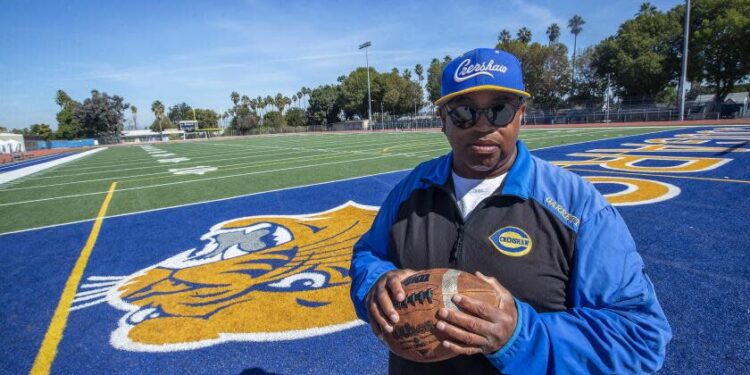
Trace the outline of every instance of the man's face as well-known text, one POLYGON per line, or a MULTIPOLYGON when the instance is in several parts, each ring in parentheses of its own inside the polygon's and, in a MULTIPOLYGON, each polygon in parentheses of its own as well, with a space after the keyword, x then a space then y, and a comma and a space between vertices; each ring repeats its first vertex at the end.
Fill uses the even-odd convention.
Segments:
POLYGON ((480 114, 475 125, 467 129, 463 129, 455 126, 447 111, 458 106, 468 106, 481 109, 490 108, 502 102, 511 101, 515 103, 520 103, 518 96, 512 94, 493 91, 477 91, 456 98, 447 103, 440 109, 439 113, 443 122, 443 131, 446 135, 453 151, 453 170, 462 177, 478 179, 497 176, 507 171, 515 160, 516 146, 522 116, 526 108, 525 103, 521 106, 509 124, 504 127, 493 127, 485 114, 480 114))

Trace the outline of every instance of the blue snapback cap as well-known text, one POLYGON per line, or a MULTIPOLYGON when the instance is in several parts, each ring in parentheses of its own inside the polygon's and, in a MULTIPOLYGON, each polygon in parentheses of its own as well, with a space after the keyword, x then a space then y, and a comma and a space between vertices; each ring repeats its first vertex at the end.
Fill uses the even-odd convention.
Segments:
POLYGON ((457 96, 476 91, 489 90, 512 93, 527 98, 531 96, 525 89, 520 61, 513 55, 504 51, 488 48, 478 48, 465 53, 448 63, 442 72, 441 87, 441 97, 435 101, 435 105, 441 105, 457 96))

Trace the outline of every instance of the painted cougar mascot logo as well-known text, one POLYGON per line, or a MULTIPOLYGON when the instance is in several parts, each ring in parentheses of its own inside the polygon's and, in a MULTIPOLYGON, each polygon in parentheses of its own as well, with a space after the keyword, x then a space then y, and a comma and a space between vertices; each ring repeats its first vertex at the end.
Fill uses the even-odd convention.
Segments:
POLYGON ((200 239, 207 242, 203 247, 187 250, 123 279, 108 293, 107 303, 127 312, 119 321, 117 329, 112 333, 111 344, 116 348, 134 351, 168 351, 193 349, 229 341, 262 341, 296 339, 329 333, 362 324, 357 318, 349 298, 350 279, 348 273, 353 245, 369 228, 376 214, 376 208, 349 202, 331 210, 313 214, 293 216, 256 216, 230 220, 216 225, 200 239))

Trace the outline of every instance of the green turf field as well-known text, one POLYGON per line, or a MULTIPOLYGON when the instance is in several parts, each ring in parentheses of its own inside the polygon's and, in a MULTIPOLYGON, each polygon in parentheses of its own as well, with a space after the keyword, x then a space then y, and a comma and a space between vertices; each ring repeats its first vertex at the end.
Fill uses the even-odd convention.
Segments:
MULTIPOLYGON (((118 182, 107 215, 115 215, 235 196, 257 192, 411 168, 421 162, 446 153, 450 148, 441 132, 396 132, 391 133, 344 133, 308 134, 228 139, 183 143, 157 144, 152 146, 175 155, 158 158, 149 154, 140 146, 114 147, 87 157, 25 177, 17 182, 0 186, 0 233, 94 218, 112 182, 118 182), (176 174, 169 169, 184 169, 192 167, 217 168, 204 174, 176 174), (180 162, 159 163, 159 159, 189 158, 180 162)), ((636 128, 524 129, 521 136, 530 149, 665 130, 657 126, 636 128)))

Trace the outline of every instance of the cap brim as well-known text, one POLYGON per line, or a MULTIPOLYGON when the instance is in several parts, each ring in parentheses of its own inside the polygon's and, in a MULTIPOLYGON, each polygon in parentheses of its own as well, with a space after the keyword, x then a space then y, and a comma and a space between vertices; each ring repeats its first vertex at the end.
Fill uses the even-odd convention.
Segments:
POLYGON ((491 85, 481 85, 454 92, 439 98, 435 102, 436 105, 441 105, 458 96, 478 91, 494 91, 510 93, 528 98, 532 96, 527 92, 519 90, 501 86, 491 85))

